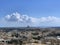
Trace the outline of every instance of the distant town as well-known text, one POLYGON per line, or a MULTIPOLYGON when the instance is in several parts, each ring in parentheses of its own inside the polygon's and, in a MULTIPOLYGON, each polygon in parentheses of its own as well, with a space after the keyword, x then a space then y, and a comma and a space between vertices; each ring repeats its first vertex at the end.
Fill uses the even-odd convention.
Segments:
POLYGON ((15 28, 10 28, 4 27, 6 28, 0 28, 0 45, 60 45, 60 27, 55 27, 41 28, 31 27, 27 26, 29 27, 25 27, 15 28))

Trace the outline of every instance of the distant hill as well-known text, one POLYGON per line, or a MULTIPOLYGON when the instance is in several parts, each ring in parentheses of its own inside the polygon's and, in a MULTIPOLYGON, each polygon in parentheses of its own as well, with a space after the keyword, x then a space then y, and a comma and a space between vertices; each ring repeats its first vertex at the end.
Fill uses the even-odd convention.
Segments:
POLYGON ((36 27, 0 27, 0 30, 6 31, 6 32, 14 30, 23 31, 29 31, 40 30, 60 30, 60 27, 48 27, 44 28, 36 27))

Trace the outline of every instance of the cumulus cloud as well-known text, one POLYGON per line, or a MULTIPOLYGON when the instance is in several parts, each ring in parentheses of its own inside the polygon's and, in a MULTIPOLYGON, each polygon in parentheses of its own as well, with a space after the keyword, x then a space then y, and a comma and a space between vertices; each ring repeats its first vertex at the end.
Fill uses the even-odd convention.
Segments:
POLYGON ((15 12, 17 13, 15 13, 8 15, 5 16, 5 20, 13 22, 29 22, 30 20, 30 18, 26 15, 20 15, 22 14, 15 12))
POLYGON ((20 19, 20 14, 16 12, 17 13, 9 14, 11 15, 6 15, 5 18, 7 21, 19 21, 20 19))
POLYGON ((9 22, 9 21, 12 22, 17 22, 21 23, 19 22, 26 23, 24 24, 30 23, 30 25, 38 25, 36 26, 41 25, 46 25, 50 24, 53 25, 51 24, 56 25, 58 24, 59 26, 60 22, 60 20, 59 22, 60 18, 54 16, 42 17, 38 18, 30 17, 26 15, 20 15, 22 14, 15 12, 17 13, 15 13, 8 15, 5 16, 5 20, 9 22))

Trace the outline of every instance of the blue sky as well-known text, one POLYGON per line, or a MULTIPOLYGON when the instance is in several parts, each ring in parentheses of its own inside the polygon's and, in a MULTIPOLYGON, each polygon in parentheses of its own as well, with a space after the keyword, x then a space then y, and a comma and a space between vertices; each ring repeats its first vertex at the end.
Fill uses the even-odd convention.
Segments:
MULTIPOLYGON (((22 17, 24 17, 23 15, 27 15, 29 19, 28 20, 30 19, 30 20, 33 20, 33 19, 31 19, 31 17, 34 18, 35 21, 34 23, 30 23, 30 22, 28 22, 28 25, 30 25, 31 24, 31 26, 46 26, 47 25, 47 26, 60 26, 60 23, 59 20, 60 20, 60 0, 0 0, 0 27, 15 27, 17 25, 18 28, 19 26, 26 26, 27 22, 23 22, 23 24, 21 24, 21 22, 19 21, 20 22, 14 21, 15 20, 15 18, 17 18, 17 17, 14 17, 14 20, 13 20, 14 22, 11 21, 13 18, 11 15, 13 15, 14 12, 16 16, 16 12, 17 12, 17 14, 19 13, 20 15, 22 15, 22 17), (7 15, 9 15, 10 17, 12 17, 12 19, 10 20, 10 22, 9 21, 6 21, 6 19, 5 20, 1 18, 5 18, 6 16, 8 17, 7 15), (49 24, 47 24, 48 23, 46 19, 49 19, 49 21, 50 21, 49 24), (43 23, 39 22, 44 19, 44 22, 43 23), (54 20, 54 23, 51 22, 51 20, 54 20), (36 21, 36 20, 39 20, 39 21, 36 21), (42 17, 43 19, 41 19, 42 17), (50 19, 50 18, 52 18, 50 19), (35 20, 35 19, 37 19, 35 20), (2 23, 2 22, 4 22, 2 23), (17 23, 19 23, 17 24, 17 23), (54 19, 53 19, 54 18, 54 19), (56 20, 56 21, 55 20, 56 20), (51 23, 50 23, 51 22, 51 23), (35 24, 34 24, 35 23, 35 24), (13 25, 12 25, 13 24, 13 25)), ((8 19, 8 18, 7 18, 8 19)), ((18 19, 17 19, 18 20, 18 19)), ((25 21, 25 20, 24 20, 25 21)), ((33 21, 32 21, 33 22, 33 21)))

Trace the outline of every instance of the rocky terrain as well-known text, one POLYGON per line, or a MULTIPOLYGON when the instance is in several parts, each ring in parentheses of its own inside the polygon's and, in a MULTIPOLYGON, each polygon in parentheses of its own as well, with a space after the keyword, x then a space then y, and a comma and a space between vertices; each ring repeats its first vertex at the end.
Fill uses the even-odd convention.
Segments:
POLYGON ((28 27, 23 27, 21 28, 0 28, 0 45, 60 45, 60 27, 52 27, 46 28, 42 28, 28 27))

